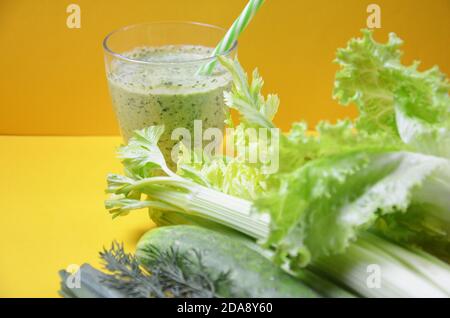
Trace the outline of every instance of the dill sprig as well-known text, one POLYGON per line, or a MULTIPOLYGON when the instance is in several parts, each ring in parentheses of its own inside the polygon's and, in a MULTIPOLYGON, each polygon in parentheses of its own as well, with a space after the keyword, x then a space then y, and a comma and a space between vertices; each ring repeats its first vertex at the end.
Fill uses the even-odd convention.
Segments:
POLYGON ((220 297, 218 290, 223 287, 230 284, 229 272, 222 272, 214 277, 208 271, 202 260, 201 252, 194 249, 186 253, 181 253, 175 247, 162 251, 151 245, 146 247, 144 251, 147 255, 146 264, 141 264, 134 255, 125 252, 123 245, 114 241, 109 249, 104 248, 100 255, 104 268, 108 273, 102 275, 101 283, 111 288, 118 290, 128 297, 139 298, 164 298, 168 297, 179 298, 211 298, 220 297))
POLYGON ((119 244, 118 242, 113 242, 110 249, 105 248, 99 253, 104 269, 109 273, 104 275, 101 282, 110 287, 118 290, 130 297, 136 298, 157 297, 164 297, 164 293, 159 283, 160 282, 144 268, 140 264, 134 255, 126 253, 124 250, 123 244, 119 244))

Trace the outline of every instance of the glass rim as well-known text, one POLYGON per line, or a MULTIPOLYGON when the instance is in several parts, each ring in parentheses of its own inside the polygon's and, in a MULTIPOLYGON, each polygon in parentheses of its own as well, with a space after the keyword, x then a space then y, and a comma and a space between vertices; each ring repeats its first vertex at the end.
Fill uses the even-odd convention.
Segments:
POLYGON ((225 36, 227 30, 221 27, 210 24, 198 22, 188 21, 159 21, 157 22, 148 22, 140 23, 124 26, 120 28, 114 30, 107 34, 103 41, 103 48, 105 52, 119 59, 123 60, 127 62, 134 63, 150 65, 163 65, 191 63, 198 63, 202 62, 206 64, 207 63, 213 60, 218 56, 228 56, 237 48, 238 42, 237 40, 233 42, 231 48, 222 53, 211 56, 187 60, 172 62, 174 61, 160 61, 156 62, 152 61, 146 61, 130 58, 120 53, 116 52, 109 47, 108 42, 112 36, 120 32, 126 31, 135 28, 145 26, 170 24, 175 25, 177 24, 182 25, 191 25, 203 27, 223 31, 225 36))

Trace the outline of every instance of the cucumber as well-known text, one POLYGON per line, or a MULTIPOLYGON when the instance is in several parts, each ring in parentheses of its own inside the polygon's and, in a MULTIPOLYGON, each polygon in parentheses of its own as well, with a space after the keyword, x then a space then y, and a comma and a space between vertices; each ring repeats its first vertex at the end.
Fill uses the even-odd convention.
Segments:
POLYGON ((224 297, 253 298, 303 298, 320 297, 315 291, 299 280, 289 275, 279 268, 268 259, 249 247, 246 240, 238 236, 228 235, 205 228, 189 225, 177 225, 156 228, 144 234, 137 245, 136 256, 140 262, 151 267, 148 256, 145 252, 145 247, 154 246, 162 252, 174 247, 180 253, 187 253, 192 256, 195 250, 201 253, 203 263, 210 274, 215 275, 229 271, 231 284, 221 288, 217 293, 224 297))

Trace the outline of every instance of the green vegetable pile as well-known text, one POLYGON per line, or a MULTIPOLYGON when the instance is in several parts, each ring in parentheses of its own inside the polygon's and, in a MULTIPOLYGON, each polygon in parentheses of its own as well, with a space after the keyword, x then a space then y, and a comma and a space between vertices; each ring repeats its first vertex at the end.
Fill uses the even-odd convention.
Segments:
MULTIPOLYGON (((402 66, 400 49, 402 41, 393 33, 385 45, 375 42, 370 31, 365 30, 361 38, 351 40, 346 48, 338 50, 336 62, 340 65, 334 84, 334 98, 342 105, 356 104, 360 113, 356 120, 343 120, 334 124, 324 121, 315 126, 315 134, 309 133, 306 122, 294 123, 289 133, 279 135, 279 143, 274 144, 251 140, 245 133, 247 128, 276 128, 273 120, 280 102, 275 95, 261 96, 263 81, 255 70, 250 82, 237 60, 219 58, 221 63, 233 76, 233 88, 225 97, 226 105, 240 113, 240 122, 236 127, 229 117, 226 123, 237 131, 233 138, 236 149, 243 146, 253 152, 264 150, 267 157, 279 156, 279 170, 267 175, 268 163, 248 163, 248 151, 234 157, 220 156, 192 162, 196 154, 184 149, 175 172, 169 169, 157 145, 164 127, 154 126, 136 132, 128 144, 118 150, 126 173, 108 176, 108 192, 112 194, 105 204, 114 217, 126 215, 134 209, 148 208, 152 220, 161 227, 144 235, 138 245, 135 262, 149 270, 161 271, 161 262, 145 249, 179 253, 193 262, 199 254, 210 286, 203 291, 214 297, 450 297, 450 133, 450 86, 446 76, 435 67, 426 71, 418 71, 418 62, 410 66, 402 66), (380 283, 375 287, 368 282, 369 268, 379 268, 380 283)), ((100 280, 111 290, 120 290, 121 273, 107 267, 116 281, 100 280)), ((143 286, 147 297, 171 296, 180 297, 187 295, 169 288, 161 295, 143 286)), ((192 274, 196 286, 203 286, 192 274)))

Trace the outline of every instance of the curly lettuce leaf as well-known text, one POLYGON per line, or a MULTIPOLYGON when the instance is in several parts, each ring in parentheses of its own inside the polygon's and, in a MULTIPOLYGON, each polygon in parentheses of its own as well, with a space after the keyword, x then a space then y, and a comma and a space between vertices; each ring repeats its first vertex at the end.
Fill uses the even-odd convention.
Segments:
POLYGON ((358 129, 374 132, 382 130, 396 131, 393 104, 394 99, 393 92, 398 81, 398 73, 393 70, 389 65, 397 65, 402 54, 399 49, 402 42, 394 33, 390 34, 388 43, 384 44, 378 44, 373 40, 371 31, 365 30, 363 33, 363 38, 350 40, 347 47, 337 51, 336 62, 342 67, 336 74, 333 96, 342 104, 347 105, 354 102, 358 107, 359 112, 358 123, 358 129))
POLYGON ((422 186, 416 189, 413 193, 411 205, 405 214, 387 215, 379 219, 374 227, 375 231, 384 235, 398 242, 408 244, 419 245, 430 251, 434 254, 449 261, 450 261, 450 161, 447 160, 447 163, 442 165, 425 180, 422 186))
POLYGON ((293 172, 279 176, 280 180, 280 187, 255 201, 255 205, 258 211, 268 213, 271 217, 271 235, 265 244, 276 247, 278 260, 291 268, 306 265, 312 260, 322 256, 337 254, 344 252, 352 241, 364 230, 370 227, 382 215, 406 212, 410 205, 414 191, 422 186, 427 178, 441 167, 449 164, 446 159, 409 152, 388 152, 383 149, 377 150, 373 149, 364 151, 353 151, 325 157, 311 161, 293 172))
POLYGON ((296 169, 310 161, 324 157, 350 151, 363 150, 384 147, 385 150, 405 150, 408 148, 388 133, 382 132, 371 134, 364 131, 358 131, 351 120, 340 120, 336 123, 332 124, 326 121, 322 121, 317 124, 313 133, 309 131, 306 122, 294 123, 289 133, 280 142, 280 172, 289 172, 296 169))
POLYGON ((403 142, 424 153, 450 158, 450 99, 447 93, 450 86, 446 86, 442 75, 436 68, 420 74, 422 76, 405 79, 402 85, 396 92, 394 105, 397 129, 403 142), (419 110, 424 111, 423 115, 418 116, 419 110))
POLYGON ((402 53, 400 49, 403 41, 391 32, 388 42, 384 44, 378 43, 372 38, 372 31, 364 30, 362 38, 351 40, 346 48, 338 50, 336 61, 341 67, 336 76, 333 95, 343 106, 352 103, 357 105, 359 112, 357 120, 357 129, 371 133, 386 132, 391 134, 393 138, 399 138, 405 143, 414 147, 417 151, 446 157, 450 157, 450 101, 449 93, 450 85, 446 76, 435 67, 423 72, 418 71, 419 61, 408 67, 401 64, 402 53))
POLYGON ((183 177, 191 180, 197 183, 243 199, 253 200, 262 193, 263 193, 266 187, 266 181, 267 177, 261 171, 259 167, 247 164, 241 160, 224 156, 207 158, 201 163, 197 163, 184 159, 180 159, 178 163, 178 174, 183 177))

